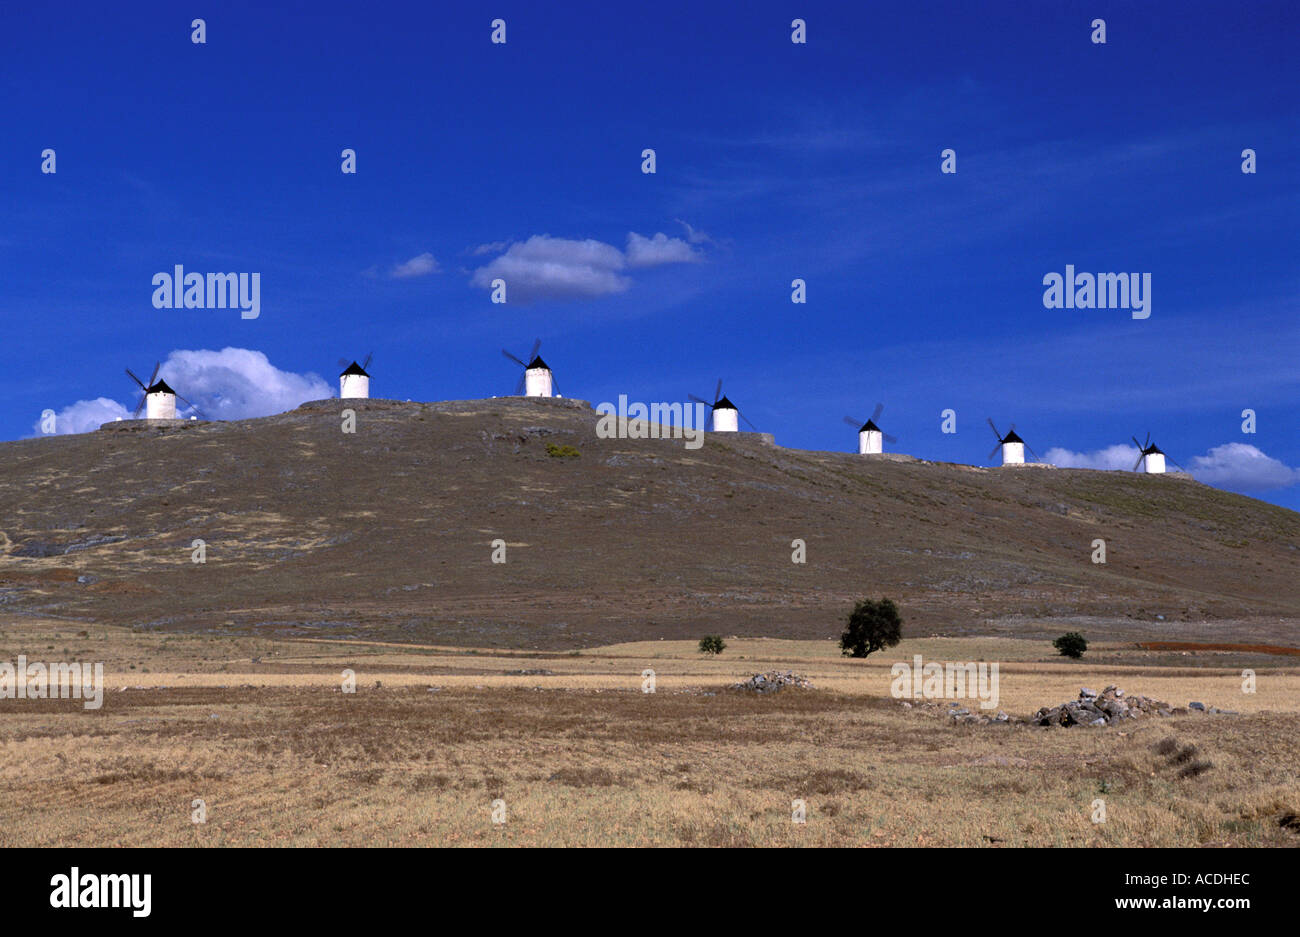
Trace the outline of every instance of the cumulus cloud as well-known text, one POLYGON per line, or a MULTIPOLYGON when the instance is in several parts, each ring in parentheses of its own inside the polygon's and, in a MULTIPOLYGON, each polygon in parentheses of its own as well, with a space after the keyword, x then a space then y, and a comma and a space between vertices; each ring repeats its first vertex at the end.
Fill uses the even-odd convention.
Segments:
MULTIPOLYGON (((1212 448, 1206 454, 1193 457, 1185 468, 1202 483, 1234 491, 1264 491, 1287 487, 1300 482, 1300 469, 1291 468, 1252 445, 1234 442, 1212 448)), ((1045 461, 1062 467, 1107 470, 1133 470, 1140 453, 1136 447, 1129 445, 1113 445, 1102 449, 1086 452, 1076 452, 1060 447, 1050 448, 1044 455, 1045 461)))
MULTIPOLYGON (((161 365, 159 376, 210 419, 232 420, 266 416, 291 410, 306 401, 327 398, 333 395, 333 386, 315 374, 298 374, 276 368, 261 351, 228 347, 221 350, 175 350, 161 365)), ((56 414, 55 430, 59 434, 87 432, 117 418, 130 418, 137 398, 132 397, 128 406, 103 397, 75 402, 56 414)), ((178 415, 189 415, 182 404, 178 402, 178 415)), ((42 429, 38 420, 34 430, 39 434, 42 429)))
POLYGON ((539 235, 511 244, 497 257, 473 272, 470 285, 490 290, 492 281, 498 278, 505 281, 509 300, 527 301, 537 299, 584 299, 625 292, 633 283, 626 270, 697 261, 703 256, 683 240, 660 233, 648 238, 633 232, 628 235, 626 252, 612 245, 593 239, 578 240, 539 235))
POLYGON ((1287 487, 1300 482, 1300 469, 1294 469, 1269 456, 1253 445, 1234 442, 1211 448, 1206 455, 1193 457, 1188 467, 1193 476, 1204 483, 1236 491, 1263 491, 1287 487))
POLYGON ((1060 447, 1049 448, 1044 454, 1044 462, 1066 468, 1083 468, 1099 470, 1133 470, 1141 452, 1135 447, 1130 445, 1113 445, 1103 449, 1087 452, 1076 452, 1060 447))
POLYGON ((651 239, 629 231, 626 252, 628 264, 632 267, 650 267, 664 264, 697 262, 702 259, 701 255, 686 242, 678 238, 671 238, 662 233, 656 233, 651 239))
POLYGON ((440 266, 431 252, 425 252, 396 265, 390 271, 390 278, 402 279, 419 277, 440 272, 440 266))
POLYGON ((221 350, 174 350, 162 366, 161 375, 177 392, 199 407, 207 417, 214 419, 241 419, 271 415, 293 409, 305 401, 327 398, 333 395, 333 387, 317 375, 310 373, 302 375, 276 368, 262 352, 248 349, 228 347, 221 350))
MULTIPOLYGON (((73 434, 94 431, 102 424, 119 418, 126 419, 131 417, 131 411, 116 401, 102 397, 92 400, 80 400, 56 412, 53 429, 56 434, 73 434)), ((43 421, 38 420, 34 427, 34 431, 39 434, 44 432, 43 421)))

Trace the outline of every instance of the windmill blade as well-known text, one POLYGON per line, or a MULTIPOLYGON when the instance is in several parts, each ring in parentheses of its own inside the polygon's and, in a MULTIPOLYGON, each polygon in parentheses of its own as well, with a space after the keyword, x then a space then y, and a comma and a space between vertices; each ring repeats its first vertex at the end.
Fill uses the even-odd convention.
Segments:
POLYGON ((141 394, 138 402, 133 412, 132 419, 138 419, 141 412, 145 405, 146 399, 145 395, 141 394))
POLYGON ((1133 467, 1132 471, 1136 472, 1142 464, 1146 455, 1140 454, 1138 458, 1133 467))
POLYGON ((994 447, 987 456, 986 461, 992 461, 1000 448, 1001 448, 1001 443, 1000 443, 994 447))
POLYGON ((346 369, 351 362, 345 358, 338 358, 337 361, 339 367, 346 369))
POLYGON ((177 400, 184 404, 186 408, 190 409, 197 415, 206 420, 207 418, 202 410, 184 398, 177 394, 177 400))
POLYGON ((758 432, 757 428, 745 415, 738 410, 736 411, 740 417, 753 431, 758 432))
POLYGON ((883 435, 883 439, 891 444, 895 444, 899 441, 895 436, 885 433, 883 435))
POLYGON ((1171 457, 1166 454, 1166 460, 1170 463, 1174 465, 1179 471, 1186 472, 1187 470, 1185 469, 1175 461, 1171 457))
POLYGON ((715 392, 714 401, 715 405, 721 398, 723 379, 719 378, 715 392))
POLYGON ((1032 448, 1026 443, 1024 445, 1025 450, 1029 453, 1035 462, 1041 462, 1042 460, 1032 448))
POLYGON ((877 421, 880 417, 883 410, 883 403, 877 403, 874 411, 871 417, 871 421, 873 422, 877 421))
POLYGON ((856 420, 852 417, 846 415, 843 419, 845 423, 857 429, 864 425, 861 421, 856 420))
POLYGON ((688 397, 693 401, 698 403, 703 404, 707 407, 712 407, 712 404, 710 402, 692 394, 688 394, 688 397))
POLYGON ((533 346, 528 360, 531 363, 538 355, 542 342, 541 338, 537 338, 533 346))
POLYGON ((1151 443, 1151 435, 1149 430, 1146 435, 1146 442, 1143 447, 1144 449, 1149 447, 1151 443))
POLYGON ((551 381, 553 394, 556 396, 562 396, 559 391, 558 381, 555 377, 553 371, 552 374, 551 381))
POLYGON ((1131 436, 1132 441, 1139 451, 1144 451, 1146 447, 1141 443, 1137 440, 1135 436, 1131 436))
POLYGON ((156 363, 147 386, 153 386, 158 376, 160 368, 160 363, 156 363))
POLYGON ((526 363, 521 360, 505 349, 502 349, 503 356, 522 367, 525 368, 527 367, 526 363))
POLYGON ((1016 423, 1012 422, 1009 428, 1009 433, 1016 433, 1016 423))
POLYGON ((525 388, 525 375, 521 374, 515 389, 514 394, 516 396, 522 396, 525 388))
POLYGON ((129 368, 125 369, 126 373, 136 384, 140 386, 142 390, 146 389, 146 386, 129 368))
POLYGON ((1003 436, 996 428, 991 418, 987 418, 988 424, 998 440, 1000 445, 1003 436))
POLYGON ((361 365, 362 370, 368 370, 370 364, 373 357, 373 351, 368 353, 361 365))

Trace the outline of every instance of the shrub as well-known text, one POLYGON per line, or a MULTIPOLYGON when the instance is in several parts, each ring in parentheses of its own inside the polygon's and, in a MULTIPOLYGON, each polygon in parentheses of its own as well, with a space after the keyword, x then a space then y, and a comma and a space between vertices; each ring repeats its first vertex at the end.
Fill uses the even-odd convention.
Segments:
POLYGON ((548 456, 558 458, 575 458, 580 456, 579 450, 572 446, 568 445, 558 445, 554 443, 546 443, 546 451, 548 456))
POLYGON ((889 598, 883 598, 878 602, 868 599, 859 601, 849 616, 846 630, 842 634, 840 643, 843 655, 863 659, 873 652, 897 645, 901 639, 902 620, 894 603, 889 598))
POLYGON ((1087 641, 1079 632, 1069 632, 1055 639, 1053 645, 1061 655, 1076 659, 1080 658, 1087 649, 1087 641))
POLYGON ((722 653, 726 646, 725 642, 720 635, 707 635, 699 640, 698 650, 702 653, 718 655, 722 653))

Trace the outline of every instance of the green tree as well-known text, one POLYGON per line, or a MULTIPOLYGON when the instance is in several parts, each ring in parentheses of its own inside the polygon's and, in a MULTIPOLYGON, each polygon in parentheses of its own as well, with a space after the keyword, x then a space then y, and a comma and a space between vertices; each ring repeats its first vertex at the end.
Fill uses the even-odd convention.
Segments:
POLYGON ((1087 649, 1088 644, 1085 638, 1079 632, 1069 632, 1055 639, 1053 645, 1061 655, 1076 659, 1080 658, 1087 649))
POLYGON ((704 653, 717 655, 722 653, 726 646, 725 642, 720 635, 705 635, 699 642, 698 648, 701 653, 704 653))
POLYGON ((894 603, 888 597, 877 601, 866 599, 858 602, 849 616, 846 629, 842 634, 840 642, 843 655, 858 658, 864 658, 876 651, 897 645, 902 637, 902 620, 894 603))

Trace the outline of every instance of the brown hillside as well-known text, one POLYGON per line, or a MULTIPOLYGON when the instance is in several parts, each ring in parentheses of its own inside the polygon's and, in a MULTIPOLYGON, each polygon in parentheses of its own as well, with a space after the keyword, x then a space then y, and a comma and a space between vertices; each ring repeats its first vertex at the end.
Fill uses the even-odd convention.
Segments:
POLYGON ((1258 640, 1300 645, 1300 514, 1180 478, 1078 470, 982 468, 782 449, 755 435, 709 436, 703 449, 686 450, 680 440, 601 440, 595 435, 596 415, 584 401, 506 398, 430 404, 347 400, 358 415, 356 435, 340 432, 341 400, 315 402, 280 416, 248 421, 154 427, 128 422, 95 433, 0 443, 0 609, 172 629, 283 628, 297 633, 364 634, 429 643, 556 647, 713 632, 798 637, 833 636, 855 598, 884 594, 900 602, 911 633, 999 630, 999 621, 1081 618, 1111 621, 1111 634, 1204 638, 1215 619, 1263 622, 1258 640), (1107 540, 1108 564, 1090 562, 1094 537, 1107 540), (508 542, 508 563, 491 564, 491 540, 508 542), (790 562, 795 537, 807 541, 807 565, 790 562), (195 538, 207 541, 207 564, 190 562, 195 538), (547 443, 575 447, 577 458, 548 456, 547 443))

